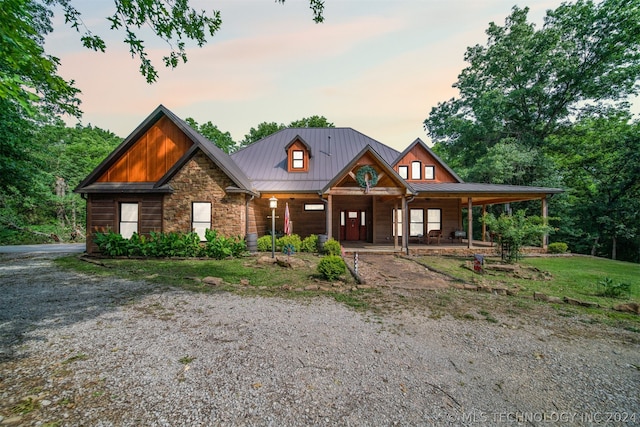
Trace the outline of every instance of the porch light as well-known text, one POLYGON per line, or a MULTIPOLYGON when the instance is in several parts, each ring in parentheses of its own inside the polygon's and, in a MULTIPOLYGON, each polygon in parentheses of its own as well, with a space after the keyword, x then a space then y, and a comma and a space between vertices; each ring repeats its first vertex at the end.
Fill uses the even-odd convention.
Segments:
POLYGON ((278 199, 274 196, 269 199, 269 208, 272 209, 277 209, 278 199))
POLYGON ((269 200, 269 206, 272 211, 271 217, 272 221, 272 258, 275 258, 275 210, 277 209, 277 205, 278 199, 274 196, 272 196, 269 200))

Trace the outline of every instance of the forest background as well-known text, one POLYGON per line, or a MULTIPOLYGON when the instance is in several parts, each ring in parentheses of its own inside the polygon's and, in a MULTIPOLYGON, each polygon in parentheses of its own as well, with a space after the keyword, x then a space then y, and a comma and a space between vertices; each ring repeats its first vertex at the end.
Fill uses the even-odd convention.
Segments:
MULTIPOLYGON (((549 209, 556 229, 550 240, 567 242, 571 251, 640 262, 640 122, 631 115, 628 100, 638 93, 640 77, 640 2, 628 0, 566 2, 546 15, 543 27, 537 28, 527 19, 528 8, 514 7, 503 25, 489 23, 486 43, 470 46, 464 56, 468 65, 453 84, 460 96, 435 105, 423 123, 436 151, 465 181, 558 187, 567 191, 550 199, 549 209)), ((80 117, 79 89, 57 75, 57 59, 45 54, 44 36, 51 31, 51 7, 62 6, 69 25, 77 29, 86 48, 104 51, 104 41, 85 28, 71 0, 3 0, 0 12, 1 57, 0 70, 0 244, 32 243, 38 241, 83 239, 86 210, 84 200, 71 190, 123 140, 112 132, 89 125, 69 127, 60 119, 64 113, 80 117)), ((142 27, 150 27, 158 36, 175 42, 163 64, 172 68, 186 60, 183 38, 203 43, 216 32, 222 22, 215 13, 209 15, 191 10, 187 0, 166 3, 160 0, 114 1, 113 28, 126 28, 131 53, 140 59, 142 74, 151 82, 158 76, 136 32, 142 27)), ((334 126, 325 116, 312 116, 286 124, 265 121, 250 129, 242 141, 236 141, 210 121, 200 124, 188 118, 187 122, 229 153, 287 126, 334 126)), ((540 212, 539 202, 512 204, 510 210, 524 209, 534 215, 540 212)), ((322 22, 322 2, 310 0, 314 20, 322 22)))

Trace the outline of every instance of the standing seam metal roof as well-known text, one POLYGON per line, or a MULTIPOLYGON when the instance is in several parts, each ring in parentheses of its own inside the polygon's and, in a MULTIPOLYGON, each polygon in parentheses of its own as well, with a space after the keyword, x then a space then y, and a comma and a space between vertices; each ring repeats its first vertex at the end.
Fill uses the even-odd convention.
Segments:
POLYGON ((232 160, 247 174, 255 189, 259 191, 310 192, 319 191, 340 172, 369 144, 387 164, 391 165, 400 153, 393 149, 351 128, 287 128, 254 143, 231 155, 232 160), (308 172, 288 172, 286 147, 297 137, 301 137, 311 149, 313 155, 309 161, 308 172))

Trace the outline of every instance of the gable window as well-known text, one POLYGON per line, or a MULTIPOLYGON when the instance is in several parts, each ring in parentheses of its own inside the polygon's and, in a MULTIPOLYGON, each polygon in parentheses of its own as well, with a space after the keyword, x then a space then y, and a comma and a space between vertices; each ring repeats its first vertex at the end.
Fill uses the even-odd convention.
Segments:
POLYGON ((410 209, 410 236, 418 236, 424 234, 424 209, 410 209))
POLYGON ((192 230, 199 235, 201 241, 206 241, 205 233, 207 229, 211 229, 211 202, 192 202, 192 230))
POLYGON ((293 150, 292 153, 292 169, 303 169, 305 168, 304 163, 304 152, 301 150, 293 150))
POLYGON ((424 174, 425 180, 434 180, 435 178, 435 166, 431 165, 427 165, 426 167, 425 165, 425 170, 424 174))
POLYGON ((402 166, 398 166, 398 173, 400 177, 406 180, 407 178, 408 180, 408 166, 404 165, 400 165, 402 166))
POLYGON ((138 210, 138 203, 124 203, 124 202, 120 204, 120 217, 119 228, 120 234, 123 238, 127 239, 131 238, 133 234, 138 232, 138 219, 139 215, 138 210))
POLYGON ((414 180, 419 180, 421 179, 421 175, 422 163, 419 161, 413 161, 411 167, 412 165, 412 174, 411 179, 414 180))
POLYGON ((432 230, 442 230, 441 215, 441 209, 428 209, 427 214, 427 233, 432 230))

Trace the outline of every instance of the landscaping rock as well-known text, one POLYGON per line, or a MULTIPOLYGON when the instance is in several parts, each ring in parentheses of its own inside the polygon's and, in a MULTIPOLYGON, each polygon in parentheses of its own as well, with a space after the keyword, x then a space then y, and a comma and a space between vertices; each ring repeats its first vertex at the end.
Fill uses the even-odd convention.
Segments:
POLYGON ((203 284, 204 283, 213 286, 220 286, 224 284, 224 280, 222 278, 209 276, 202 279, 203 284))
POLYGON ((598 304, 593 302, 582 301, 572 298, 564 296, 563 300, 564 302, 570 305, 589 307, 593 308, 599 306, 598 304))
POLYGON ((640 315, 640 304, 631 302, 627 303, 616 305, 613 309, 617 311, 631 313, 640 315))

